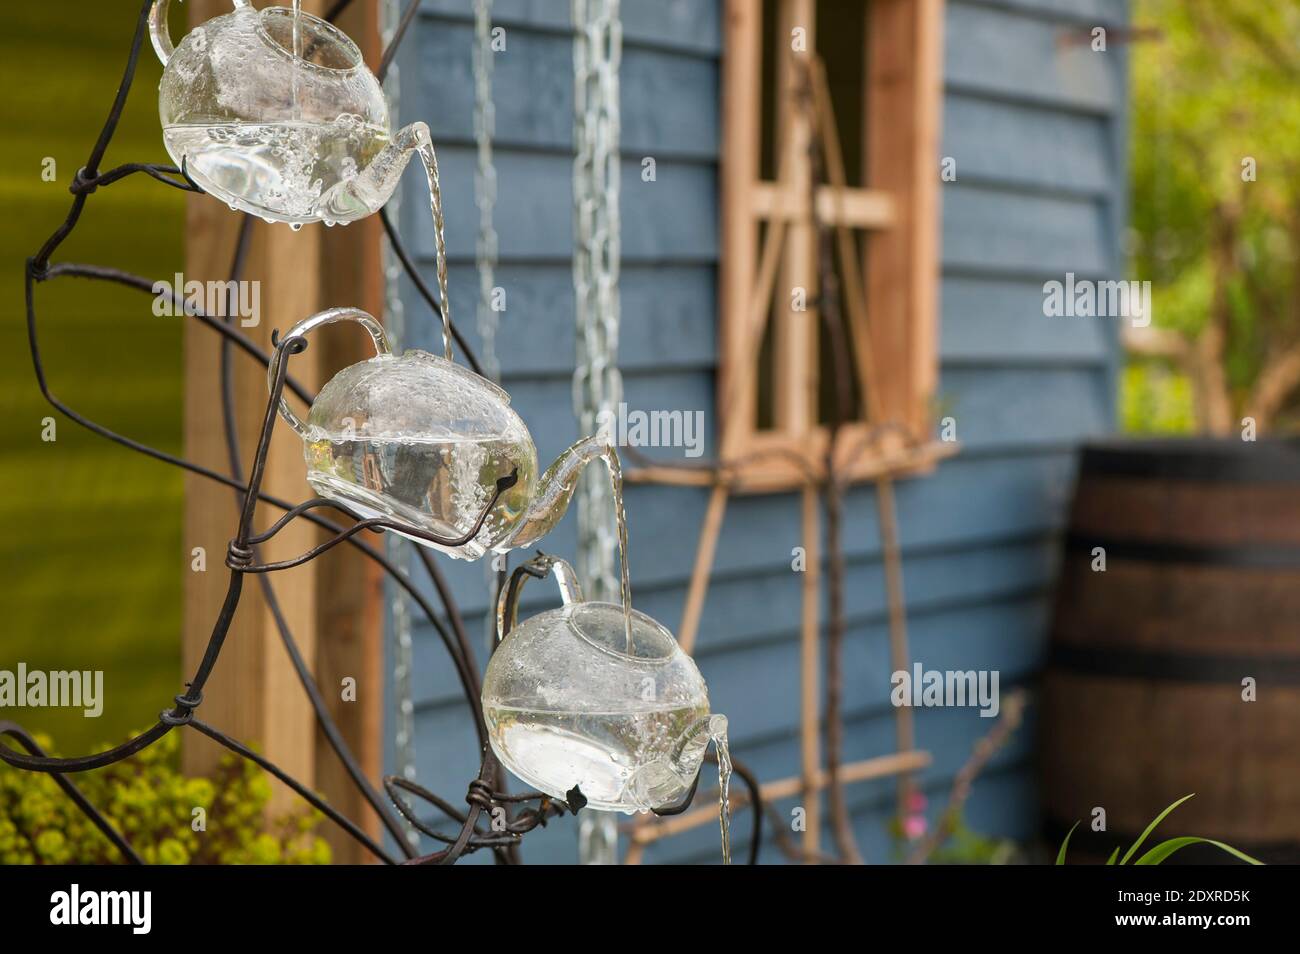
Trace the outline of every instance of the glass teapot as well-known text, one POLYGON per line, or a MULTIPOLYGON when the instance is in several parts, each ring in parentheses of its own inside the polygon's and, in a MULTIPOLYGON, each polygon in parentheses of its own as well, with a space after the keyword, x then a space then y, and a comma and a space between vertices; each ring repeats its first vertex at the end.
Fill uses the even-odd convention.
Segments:
POLYGON ((234 11, 198 25, 174 48, 167 30, 168 0, 156 0, 150 14, 151 41, 164 66, 158 99, 165 146, 175 162, 203 189, 238 210, 298 227, 307 222, 346 223, 374 213, 387 201, 412 154, 420 153, 432 175, 432 145, 427 125, 418 121, 391 135, 388 108, 379 81, 365 65, 360 50, 347 35, 323 19, 278 6, 258 11, 245 0, 233 0, 234 11))
POLYGON ((718 743, 720 770, 727 770, 725 716, 710 713, 706 684, 692 659, 682 651, 668 630, 644 614, 631 609, 631 650, 625 640, 624 607, 612 603, 584 601, 572 567, 561 559, 542 554, 515 570, 497 605, 498 645, 487 666, 481 700, 491 746, 501 763, 526 783, 561 800, 577 785, 588 807, 609 811, 674 813, 689 801, 710 739, 718 743), (527 576, 543 577, 553 571, 564 603, 514 626, 519 591, 527 576))
POLYGON ((460 559, 476 560, 488 551, 504 552, 538 541, 564 516, 583 467, 599 457, 609 466, 616 499, 621 499, 617 454, 605 438, 588 437, 572 445, 538 479, 536 449, 526 426, 510 406, 509 394, 492 382, 447 359, 416 349, 394 356, 381 325, 364 310, 337 307, 314 315, 293 326, 278 347, 323 325, 345 320, 359 322, 373 340, 377 356, 341 370, 320 390, 304 423, 282 398, 278 412, 303 439, 308 482, 320 495, 343 504, 362 518, 388 518, 445 539, 463 538, 482 520, 481 528, 466 542, 451 546, 410 534, 404 536, 460 559), (514 485, 499 489, 513 473, 514 485))

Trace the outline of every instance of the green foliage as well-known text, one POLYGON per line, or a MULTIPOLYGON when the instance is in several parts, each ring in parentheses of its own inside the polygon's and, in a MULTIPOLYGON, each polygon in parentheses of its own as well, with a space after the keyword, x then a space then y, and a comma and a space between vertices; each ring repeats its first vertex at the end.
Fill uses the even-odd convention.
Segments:
MULTIPOLYGON (((1152 281, 1154 324, 1197 341, 1220 314, 1225 338, 1222 351, 1212 359, 1226 374, 1226 400, 1236 413, 1255 413, 1256 384, 1280 355, 1300 344, 1300 99, 1294 92, 1300 73, 1300 0, 1247 3, 1210 0, 1139 0, 1134 9, 1136 24, 1157 29, 1159 36, 1135 48, 1132 63, 1131 210, 1131 265, 1135 278, 1152 281)), ((1298 402, 1293 397, 1268 413, 1282 426, 1298 402)), ((1144 422, 1143 430, 1163 430, 1174 421, 1144 422)), ((1136 412, 1149 397, 1132 397, 1136 412)), ((1151 382, 1125 381, 1130 388, 1151 382)))
MULTIPOLYGON (((1020 854, 1019 846, 1013 840, 985 835, 970 827, 963 812, 959 810, 946 818, 941 814, 938 824, 947 825, 947 836, 925 861, 931 864, 978 865, 1000 865, 1014 862, 1020 854)), ((897 816, 890 819, 887 828, 892 840, 894 860, 901 863, 909 857, 915 845, 915 838, 908 835, 904 821, 897 816)))
MULTIPOLYGON (((99 770, 71 776, 83 793, 122 833, 148 864, 329 864, 331 847, 314 831, 324 816, 313 810, 297 810, 267 821, 266 807, 272 793, 269 777, 251 762, 227 754, 213 778, 185 777, 179 770, 179 733, 173 732, 131 758, 99 770), (193 831, 195 809, 204 809, 206 831, 193 831)), ((120 853, 58 787, 50 775, 0 767, 0 864, 120 863, 120 853)))
POLYGON ((1196 425, 1191 386, 1187 377, 1157 362, 1133 361, 1124 368, 1122 377, 1120 410, 1122 426, 1126 432, 1138 434, 1187 434, 1195 431, 1196 425))
POLYGON ((1018 855, 1018 846, 1009 839, 992 837, 973 830, 966 821, 963 813, 957 812, 950 825, 949 836, 932 854, 929 860, 933 864, 993 865, 1008 864, 1018 855))
MULTIPOLYGON (((1199 837, 1184 836, 1169 839, 1155 846, 1136 859, 1132 864, 1144 866, 1160 864, 1177 851, 1192 844, 1209 844, 1241 860, 1254 865, 1263 865, 1260 861, 1224 843, 1199 837)), ((1156 816, 1143 832, 1120 858, 1118 846, 1107 860, 1106 865, 1123 865, 1128 863, 1158 825, 1175 809, 1184 802, 1193 797, 1193 793, 1176 800, 1156 816)), ((1064 865, 1070 839, 1080 822, 1076 822, 1064 839, 1057 856, 1056 865, 1064 865)))
POLYGON ((1078 828, 1079 823, 1077 820, 1065 837, 1058 852, 1056 863, 1058 865, 1064 865, 1066 856, 1068 848, 1069 842, 1076 829, 1078 828))

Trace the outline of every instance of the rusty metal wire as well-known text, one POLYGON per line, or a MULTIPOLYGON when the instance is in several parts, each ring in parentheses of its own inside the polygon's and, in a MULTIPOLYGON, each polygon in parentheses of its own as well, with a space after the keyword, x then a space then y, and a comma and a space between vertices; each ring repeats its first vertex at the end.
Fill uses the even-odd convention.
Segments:
MULTIPOLYGON (((263 492, 262 483, 279 401, 287 389, 309 403, 313 395, 288 375, 289 359, 307 348, 301 336, 279 341, 270 355, 231 324, 184 302, 178 290, 172 296, 185 314, 221 335, 222 404, 230 473, 223 473, 165 452, 108 429, 61 401, 50 389, 41 356, 35 300, 36 285, 62 277, 109 281, 152 294, 155 284, 146 278, 103 266, 51 261, 52 256, 76 227, 89 195, 138 172, 171 187, 201 193, 183 168, 135 162, 101 172, 99 166, 118 125, 133 81, 153 0, 143 0, 124 72, 105 122, 85 164, 69 188, 74 198, 66 218, 25 265, 26 326, 35 377, 43 397, 64 416, 109 441, 231 488, 241 509, 236 534, 229 544, 226 565, 231 572, 225 598, 194 674, 150 728, 104 752, 65 758, 50 757, 20 725, 0 721, 0 736, 15 739, 25 753, 0 742, 0 761, 17 769, 47 773, 131 864, 144 863, 125 837, 81 792, 67 776, 113 764, 134 755, 175 729, 190 727, 281 780, 379 860, 392 865, 402 860, 301 782, 247 746, 195 717, 240 601, 246 576, 257 578, 284 645, 326 739, 408 863, 451 864, 475 850, 492 850, 499 863, 517 863, 517 845, 524 834, 567 812, 574 814, 586 803, 576 788, 562 801, 540 793, 511 794, 497 789, 502 772, 487 743, 482 717, 478 671, 460 614, 441 573, 425 549, 415 548, 440 598, 450 629, 424 595, 381 550, 357 538, 364 531, 399 527, 390 520, 365 520, 331 502, 315 499, 295 505, 263 492), (388 775, 383 784, 395 812, 366 777, 343 738, 288 627, 270 579, 273 572, 306 563, 342 542, 354 547, 376 563, 412 599, 441 638, 457 672, 484 754, 478 776, 466 786, 466 812, 410 780, 388 775), (233 391, 233 356, 236 349, 272 370, 272 388, 247 476, 243 475, 233 391), (258 562, 257 548, 293 520, 300 518, 334 533, 330 539, 294 559, 269 564, 258 562), (420 797, 461 826, 452 834, 440 833, 419 819, 398 791, 420 797), (402 817, 446 848, 418 857, 402 826, 402 817), (285 512, 265 531, 255 531, 254 518, 259 502, 285 512), (344 526, 313 511, 329 505, 353 520, 344 526), (492 821, 486 829, 478 823, 484 813, 492 821), (535 802, 513 813, 511 808, 535 802)), ((440 317, 441 309, 385 216, 384 227, 394 251, 429 307, 440 317)), ((232 290, 246 263, 252 221, 245 215, 232 259, 232 290)), ((410 0, 380 68, 386 69, 414 17, 419 0, 410 0)), ((452 331, 468 364, 478 371, 478 361, 453 326, 452 331)), ((515 477, 501 480, 481 522, 515 477)), ((327 18, 332 20, 344 11, 352 0, 337 0, 327 18)), ((418 529, 402 525, 402 532, 420 537, 418 529)))

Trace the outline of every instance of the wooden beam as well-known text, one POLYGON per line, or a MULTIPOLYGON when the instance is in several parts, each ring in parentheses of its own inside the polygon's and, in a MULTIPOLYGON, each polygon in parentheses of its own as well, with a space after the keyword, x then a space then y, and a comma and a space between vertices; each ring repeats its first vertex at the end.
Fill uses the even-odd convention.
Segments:
MULTIPOLYGON (((345 546, 305 566, 269 576, 283 616, 330 709, 370 778, 377 781, 381 768, 381 588, 378 571, 345 546), (357 702, 343 702, 340 682, 348 676, 357 679, 357 702)), ((256 578, 249 578, 221 659, 205 691, 201 717, 261 751, 295 777, 322 792, 346 814, 377 834, 377 818, 363 810, 354 787, 319 734, 316 719, 284 648, 272 611, 256 578)), ((318 224, 296 231, 255 220, 243 280, 260 282, 260 323, 242 330, 269 351, 272 328, 281 331, 327 305, 352 304, 377 312, 382 302, 378 222, 374 218, 328 233, 318 224)), ((184 565, 194 547, 205 548, 207 571, 186 573, 182 656, 186 671, 192 671, 205 646, 228 579, 222 560, 238 519, 234 492, 195 475, 185 475, 184 565)), ((195 321, 185 327, 185 454, 221 472, 230 472, 221 407, 220 338, 195 321)), ((227 280, 242 218, 213 197, 188 197, 186 279, 227 280)), ((267 396, 265 369, 234 350, 234 400, 243 469, 248 468, 267 396)), ((289 428, 278 427, 272 439, 264 485, 265 491, 295 501, 315 495, 306 483, 301 441, 289 428)), ((326 375, 364 355, 359 337, 325 334, 289 366, 292 374, 309 388, 317 389, 326 375)), ((262 559, 275 560, 298 555, 323 539, 321 532, 300 520, 260 549, 262 559)), ((372 57, 378 44, 375 0, 362 0, 348 14, 344 26, 372 57)), ((210 773, 224 751, 196 733, 186 733, 182 761, 187 772, 210 773)), ((228 0, 194 0, 189 9, 191 27, 229 12, 228 0)), ((337 861, 363 861, 355 845, 326 825, 321 833, 333 842, 337 861)), ((275 782, 271 813, 303 805, 296 795, 275 782)), ((281 514, 262 506, 255 525, 263 528, 281 514)), ((320 14, 325 0, 308 0, 303 8, 320 14)))
POLYGON ((802 603, 800 649, 800 711, 801 791, 804 802, 806 828, 803 834, 804 850, 812 855, 820 852, 821 822, 821 792, 824 785, 818 785, 818 779, 824 775, 821 756, 820 635, 819 623, 821 567, 820 560, 821 529, 818 493, 810 486, 802 491, 802 532, 805 562, 802 584, 802 603))
MULTIPOLYGON (((241 741, 253 744, 297 779, 315 780, 314 724, 259 583, 251 578, 245 582, 241 604, 205 694, 201 717, 241 741)), ((231 490, 188 472, 185 477, 184 549, 203 547, 207 555, 206 572, 186 572, 183 641, 183 670, 193 672, 205 647, 229 578, 222 562, 237 522, 236 497, 231 490)), ((269 351, 272 326, 288 324, 317 310, 319 245, 316 231, 291 232, 287 226, 269 226, 259 221, 252 223, 253 234, 243 280, 260 282, 261 322, 242 330, 269 351)), ((220 338, 196 322, 187 322, 184 330, 185 370, 184 448, 186 457, 221 472, 230 472, 221 405, 220 338)), ((241 218, 213 197, 190 196, 187 213, 186 279, 203 281, 227 279, 241 218)), ((288 626, 309 666, 314 660, 316 644, 316 569, 310 565, 276 574, 270 578, 288 626)), ((265 370, 234 348, 233 399, 241 462, 246 477, 267 398, 265 370)), ((295 501, 312 495, 305 481, 301 442, 291 430, 278 427, 271 442, 264 482, 264 491, 295 501)), ((316 545, 318 533, 300 521, 286 528, 258 552, 263 560, 285 560, 316 545)), ((210 773, 223 751, 197 733, 186 733, 183 760, 186 772, 210 773)), ((291 373, 309 387, 317 386, 316 356, 311 349, 292 360, 291 373)), ((276 783, 272 810, 281 811, 297 802, 297 797, 276 783)), ((279 514, 260 506, 256 526, 266 527, 279 514)))
MULTIPOLYGON (((790 222, 781 278, 778 283, 773 341, 774 353, 774 417, 776 429, 795 437, 806 433, 815 425, 818 393, 819 336, 818 282, 815 229, 811 220, 806 218, 790 222), (802 299, 797 308, 796 295, 802 299)), ((813 187, 809 147, 813 130, 812 118, 804 100, 805 64, 808 53, 815 49, 815 0, 780 0, 774 54, 777 73, 777 138, 782 174, 779 188, 806 195, 813 187), (801 50, 794 49, 796 31, 802 31, 801 50)))
POLYGON ((716 484, 710 496, 704 521, 698 541, 696 558, 685 602, 678 638, 682 651, 690 655, 693 650, 716 551, 716 547, 727 505, 728 491, 722 484, 716 484))
POLYGON ((888 232, 869 233, 864 263, 873 349, 880 368, 887 369, 882 396, 882 418, 902 422, 920 436, 931 428, 929 403, 935 385, 937 344, 937 289, 939 281, 939 146, 941 133, 943 0, 872 0, 866 29, 867 65, 863 76, 867 121, 864 130, 865 182, 896 197, 895 224, 888 232))
MULTIPOLYGON (((751 443, 743 460, 735 461, 737 466, 719 471, 711 468, 639 467, 625 472, 628 483, 654 483, 674 486, 713 487, 721 480, 733 494, 773 493, 800 489, 812 479, 817 480, 823 477, 826 430, 821 428, 811 433, 797 449, 775 437, 771 440, 757 439, 751 443)), ((961 449, 958 443, 934 441, 919 445, 892 447, 871 441, 868 429, 862 424, 841 429, 841 439, 845 452, 844 462, 837 472, 848 483, 862 483, 886 474, 896 477, 913 476, 930 471, 939 461, 955 455, 961 449), (859 453, 850 454, 855 445, 861 449, 859 453)))
MULTIPOLYGON (((367 777, 378 787, 383 771, 384 680, 383 663, 384 574, 379 566, 352 547, 342 545, 318 561, 317 646, 316 675, 335 722, 367 777), (344 679, 356 680, 355 701, 346 701, 341 690, 344 679)), ((343 228, 325 229, 320 236, 322 304, 356 306, 382 319, 385 299, 385 283, 382 256, 382 226, 376 214, 343 228)), ((378 840, 382 829, 379 821, 318 728, 316 740, 317 789, 336 807, 378 840)), ((338 25, 358 44, 372 69, 382 56, 378 0, 356 0, 338 20, 338 25)), ((323 376, 373 355, 367 335, 325 333, 314 343, 325 371, 323 376)), ((331 843, 336 863, 373 862, 373 857, 335 825, 325 825, 321 832, 331 843)))
MULTIPOLYGON (((905 672, 911 669, 911 658, 908 646, 906 613, 902 569, 901 545, 898 532, 896 507, 892 479, 883 475, 876 483, 876 497, 889 620, 889 636, 891 671, 905 672)), ((899 751, 910 751, 915 743, 915 726, 913 709, 909 706, 895 706, 896 745, 899 751)), ((914 786, 913 773, 905 772, 898 775, 897 795, 898 813, 901 819, 911 808, 911 796, 914 786)))
MULTIPOLYGON (((894 223, 895 205, 893 196, 881 190, 823 185, 816 189, 817 219, 832 225, 868 229, 887 229, 894 223)), ((756 185, 753 190, 752 210, 755 217, 766 220, 780 217, 792 221, 808 221, 811 217, 806 189, 787 190, 779 184, 763 182, 756 185)))
MULTIPOLYGON (((848 764, 841 768, 840 776, 844 783, 855 783, 895 775, 901 772, 916 772, 932 763, 932 756, 926 751, 910 751, 891 754, 848 764)), ((644 825, 636 826, 631 833, 632 848, 643 850, 646 845, 714 821, 718 818, 718 805, 712 804, 676 816, 657 818, 644 825)), ((800 775, 760 784, 760 792, 765 805, 800 795, 805 786, 805 781, 800 775)), ((811 781, 815 790, 823 790, 830 783, 827 774, 823 770, 811 781)), ((732 801, 733 808, 743 807, 748 801, 741 792, 732 801)))
POLYGON ((727 37, 723 55, 722 80, 727 109, 723 112, 720 189, 721 217, 721 253, 728 266, 721 270, 719 289, 719 369, 717 391, 721 450, 744 443, 754 426, 756 411, 756 378, 749 330, 744 320, 753 292, 758 245, 758 227, 751 214, 752 191, 759 177, 760 138, 762 5, 748 0, 727 0, 725 10, 727 37))
MULTIPOLYGON (((200 716, 243 742, 253 744, 297 778, 315 781, 314 724, 281 643, 272 613, 257 582, 249 579, 220 661, 206 689, 200 716)), ((269 351, 271 330, 305 317, 318 309, 319 229, 293 233, 286 225, 271 226, 254 219, 244 281, 260 283, 260 323, 242 330, 269 351)), ((187 472, 185 479, 185 553, 202 546, 207 554, 207 571, 185 574, 183 669, 192 672, 205 648, 228 578, 222 562, 238 516, 233 491, 187 472)), ((196 322, 186 322, 184 335, 185 373, 184 447, 188 458, 222 472, 231 471, 221 408, 220 338, 196 322)), ((203 281, 228 279, 242 218, 217 199, 202 194, 187 198, 186 279, 203 281)), ((307 566, 275 575, 272 581, 287 623, 309 665, 316 655, 315 567, 307 566)), ((245 477, 267 400, 265 371, 236 349, 232 351, 235 419, 240 432, 239 452, 245 477)), ((287 428, 278 428, 271 443, 264 484, 266 492, 296 500, 308 496, 300 440, 287 428)), ((285 559, 314 546, 319 534, 303 522, 289 527, 260 550, 263 560, 285 559)), ((186 733, 183 760, 187 772, 210 773, 223 751, 196 733, 186 733)), ((189 9, 191 27, 229 11, 225 0, 197 0, 189 9)), ((291 363, 291 373, 309 387, 317 386, 316 356, 310 349, 291 363)), ((298 802, 290 791, 276 783, 272 806, 277 812, 298 802)), ((257 526, 265 526, 275 515, 259 507, 257 526)))

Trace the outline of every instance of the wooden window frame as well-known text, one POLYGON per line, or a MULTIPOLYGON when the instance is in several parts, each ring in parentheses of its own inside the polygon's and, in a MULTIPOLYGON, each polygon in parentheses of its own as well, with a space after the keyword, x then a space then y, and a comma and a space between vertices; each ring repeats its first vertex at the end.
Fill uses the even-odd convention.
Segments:
MULTIPOLYGON (((816 229, 808 208, 810 120, 807 111, 793 108, 796 65, 790 43, 778 43, 776 143, 781 182, 761 179, 762 0, 725 0, 721 169, 720 364, 718 387, 721 459, 732 465, 733 488, 743 493, 795 489, 823 471, 829 430, 816 422, 819 323, 815 311, 816 229), (759 226, 784 220, 785 237, 777 272, 772 331, 775 429, 757 429, 757 335, 762 337, 769 304, 755 296, 763 281, 759 226), (807 288, 808 311, 794 313, 784 288, 807 288)), ((863 266, 871 367, 859 352, 858 376, 874 375, 884 430, 861 421, 843 425, 839 445, 846 459, 838 471, 850 480, 928 469, 941 454, 932 439, 932 404, 937 374, 937 319, 939 270, 939 146, 941 133, 943 0, 867 0, 863 180, 870 188, 817 189, 817 217, 868 231, 863 266)), ((815 49, 816 0, 779 0, 777 36, 788 37, 794 25, 806 30, 807 49, 815 49)))

